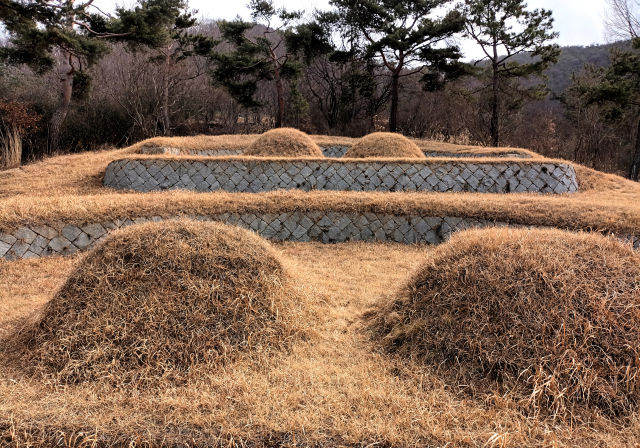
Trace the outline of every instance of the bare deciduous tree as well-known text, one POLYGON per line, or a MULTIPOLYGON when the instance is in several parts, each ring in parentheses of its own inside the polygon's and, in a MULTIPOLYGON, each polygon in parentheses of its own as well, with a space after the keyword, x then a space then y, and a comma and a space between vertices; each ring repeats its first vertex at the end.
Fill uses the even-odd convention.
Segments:
POLYGON ((636 0, 607 0, 608 8, 604 11, 603 20, 605 28, 605 33, 609 41, 629 40, 630 39, 640 37, 640 21, 639 17, 640 9, 640 1, 636 0))

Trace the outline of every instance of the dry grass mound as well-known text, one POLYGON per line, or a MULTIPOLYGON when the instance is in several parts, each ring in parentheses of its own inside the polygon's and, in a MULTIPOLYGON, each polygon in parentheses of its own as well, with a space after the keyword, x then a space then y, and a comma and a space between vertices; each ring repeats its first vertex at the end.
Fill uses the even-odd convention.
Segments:
POLYGON ((112 235, 85 259, 47 306, 31 339, 30 362, 36 369, 64 383, 78 383, 97 380, 121 384, 149 385, 167 381, 179 383, 198 375, 201 370, 241 359, 260 362, 272 351, 286 349, 296 333, 296 306, 287 286, 288 277, 278 257, 268 243, 249 231, 217 223, 205 223, 186 220, 160 224, 152 223, 132 227, 112 235))
POLYGON ((421 149, 413 142, 400 134, 384 132, 375 132, 364 137, 359 140, 348 150, 344 156, 346 158, 419 158, 424 159, 426 157, 421 149))
POLYGON ((628 245, 593 234, 574 234, 556 230, 542 231, 493 229, 462 232, 435 250, 426 263, 414 273, 396 297, 389 299, 375 319, 374 331, 382 336, 388 349, 443 369, 444 374, 480 394, 487 392, 510 396, 528 414, 541 413, 568 419, 589 408, 598 408, 607 415, 622 415, 637 407, 640 382, 640 312, 637 307, 640 296, 640 261, 628 245))
POLYGON ((278 128, 266 132, 259 137, 243 151, 243 155, 247 156, 268 157, 324 157, 322 151, 312 138, 303 132, 292 128, 278 128))

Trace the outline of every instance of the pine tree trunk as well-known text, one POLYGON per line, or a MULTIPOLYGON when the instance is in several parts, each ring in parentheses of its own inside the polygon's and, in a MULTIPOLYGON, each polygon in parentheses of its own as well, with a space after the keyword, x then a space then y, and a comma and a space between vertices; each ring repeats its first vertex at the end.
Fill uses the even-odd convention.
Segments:
POLYGON ((399 70, 393 72, 392 76, 391 87, 391 107, 389 124, 389 128, 390 132, 397 132, 397 117, 398 111, 399 89, 399 70))
POLYGON ((499 72, 497 48, 497 43, 494 39, 494 44, 493 48, 494 52, 494 58, 492 62, 493 66, 492 67, 492 113, 490 125, 490 135, 493 148, 494 147, 498 147, 499 143, 499 117, 500 113, 499 94, 499 72))
POLYGON ((640 120, 638 126, 638 134, 636 138, 635 149, 631 167, 630 171, 629 178, 634 181, 639 181, 640 167, 640 120))
POLYGON ((59 141, 62 125, 69 111, 72 96, 73 82, 73 77, 75 70, 69 62, 69 55, 65 55, 64 62, 60 79, 60 99, 57 107, 50 121, 49 149, 49 153, 54 154, 58 153, 60 149, 59 145, 59 141))
POLYGON ((169 46, 167 50, 163 76, 162 97, 162 101, 161 114, 163 126, 163 132, 165 136, 170 136, 171 130, 171 123, 169 109, 169 76, 171 56, 171 46, 169 46))
POLYGON ((277 114, 275 127, 278 128, 283 127, 284 109, 283 87, 282 80, 280 77, 279 68, 276 61, 275 66, 274 75, 277 92, 278 109, 277 114))

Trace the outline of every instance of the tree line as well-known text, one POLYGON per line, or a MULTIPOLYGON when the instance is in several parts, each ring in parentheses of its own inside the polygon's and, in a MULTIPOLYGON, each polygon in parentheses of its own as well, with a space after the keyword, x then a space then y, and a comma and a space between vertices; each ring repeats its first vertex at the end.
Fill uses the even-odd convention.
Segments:
POLYGON ((565 91, 550 93, 545 74, 562 57, 551 11, 529 8, 524 0, 330 0, 330 10, 307 12, 279 9, 273 0, 250 0, 251 20, 199 21, 185 0, 140 0, 131 8, 119 7, 113 12, 100 10, 92 0, 0 0, 0 18, 7 33, 0 49, 0 108, 4 135, 18 132, 23 144, 23 160, 51 154, 125 144, 153 136, 260 132, 272 127, 293 126, 312 133, 358 136, 380 129, 416 137, 490 146, 523 146, 550 156, 562 157, 637 179, 640 169, 640 42, 635 0, 610 0, 606 22, 610 35, 623 43, 611 46, 608 64, 587 65, 573 75, 565 91), (481 57, 465 63, 460 43, 472 41, 481 57))

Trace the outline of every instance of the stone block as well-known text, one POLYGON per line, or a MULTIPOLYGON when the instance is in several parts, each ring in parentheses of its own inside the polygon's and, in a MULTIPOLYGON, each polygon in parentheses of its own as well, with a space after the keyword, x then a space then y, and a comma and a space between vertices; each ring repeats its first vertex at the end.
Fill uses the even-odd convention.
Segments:
POLYGON ((90 224, 86 226, 82 227, 82 231, 94 239, 97 239, 107 233, 105 229, 99 224, 95 223, 97 224, 90 224))
POLYGON ((296 229, 292 232, 292 236, 297 240, 299 241, 301 240, 303 236, 307 235, 307 229, 305 229, 302 225, 298 225, 296 229))
POLYGON ((41 255, 49 243, 49 239, 42 237, 44 236, 38 235, 34 241, 31 244, 28 250, 38 256, 41 255))
POLYGON ((30 246, 30 244, 28 244, 19 239, 19 240, 14 243, 11 248, 9 252, 11 252, 17 256, 19 258, 20 258, 26 253, 30 246))
POLYGON ((259 234, 265 238, 270 239, 271 239, 275 238, 278 232, 273 226, 269 225, 268 224, 261 233, 259 234))
POLYGON ((12 245, 9 244, 2 241, 0 241, 0 258, 3 258, 7 252, 11 249, 12 245))
POLYGON ((89 247, 94 241, 94 239, 90 237, 90 236, 83 232, 73 241, 74 245, 80 249, 85 249, 89 247))
POLYGON ((39 254, 36 254, 30 251, 27 251, 22 257, 22 259, 25 259, 40 258, 39 254))
POLYGON ((25 227, 22 227, 17 230, 14 234, 15 238, 27 244, 27 247, 35 240, 38 235, 30 229, 25 227))
POLYGON ((38 226, 32 227, 32 230, 38 234, 39 235, 47 239, 48 240, 50 240, 55 237, 58 236, 58 232, 54 229, 50 227, 45 225, 46 226, 38 226))
POLYGON ((14 244, 17 240, 13 235, 8 234, 4 233, 0 233, 0 242, 2 242, 10 245, 10 246, 14 244))
POLYGON ((380 241, 385 241, 387 240, 386 233, 383 228, 379 228, 374 234, 375 238, 375 240, 380 241))

